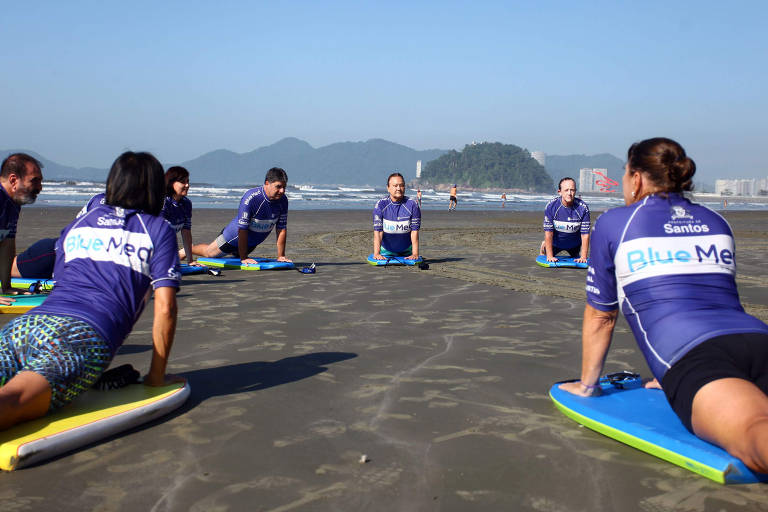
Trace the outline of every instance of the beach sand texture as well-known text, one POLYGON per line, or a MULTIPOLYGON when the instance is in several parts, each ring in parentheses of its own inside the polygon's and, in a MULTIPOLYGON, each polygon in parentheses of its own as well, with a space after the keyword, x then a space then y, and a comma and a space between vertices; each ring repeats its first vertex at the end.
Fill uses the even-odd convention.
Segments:
MULTIPOLYGON (((578 426, 555 409, 546 393, 552 382, 579 376, 585 271, 540 268, 533 262, 541 239, 542 214, 504 210, 459 212, 424 212, 421 246, 431 268, 373 267, 364 262, 372 247, 370 211, 291 211, 287 255, 301 265, 317 262, 317 273, 223 271, 221 276, 186 276, 179 294, 178 328, 168 370, 190 379, 193 394, 184 408, 157 422, 36 467, 0 475, 0 506, 3 511, 47 510, 152 511, 408 511, 527 510, 543 512, 576 511, 768 511, 768 487, 761 485, 723 486, 578 426)), ((766 322, 768 278, 763 259, 768 243, 767 212, 728 212, 727 217, 736 232, 740 292, 746 309, 766 322)), ((55 236, 77 211, 69 208, 25 208, 19 224, 18 251, 43 236, 55 236)), ((149 306, 112 364, 130 363, 146 372, 151 352, 152 310, 149 306)), ((633 369, 649 374, 625 322, 619 322, 605 370, 633 369)), ((211 242, 235 210, 195 210, 192 230, 196 242, 211 242)), ((254 253, 274 258, 274 235, 254 253)))

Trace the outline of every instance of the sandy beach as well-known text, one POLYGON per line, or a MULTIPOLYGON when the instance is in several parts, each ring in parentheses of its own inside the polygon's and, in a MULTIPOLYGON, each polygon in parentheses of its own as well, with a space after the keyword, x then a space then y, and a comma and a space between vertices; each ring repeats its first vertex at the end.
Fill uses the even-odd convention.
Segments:
MULTIPOLYGON (((462 511, 529 510, 543 512, 578 511, 768 511, 768 485, 723 486, 578 426, 555 409, 546 393, 553 382, 579 376, 580 331, 584 300, 584 271, 540 268, 533 263, 542 237, 541 214, 507 210, 458 212, 424 211, 420 246, 431 268, 372 267, 363 260, 372 251, 370 211, 290 211, 287 255, 301 265, 317 262, 317 273, 224 271, 221 276, 188 276, 180 289, 178 327, 168 370, 190 380, 193 395, 182 409, 158 421, 36 467, 0 474, 0 503, 3 511, 49 510, 78 511, 462 511)), ((740 293, 746 311, 768 322, 768 273, 762 260, 768 245, 768 212, 726 212, 736 235, 740 293)), ((72 208, 24 208, 19 224, 18 251, 42 237, 55 236, 77 213, 72 208)), ((129 363, 146 372, 151 354, 152 309, 148 307, 112 364, 129 363)), ((625 322, 620 320, 605 370, 632 369, 649 374, 625 322)), ((210 242, 234 213, 234 209, 194 211, 193 235, 196 242, 210 242)), ((275 257, 273 236, 254 254, 275 257)), ((14 316, 2 315, 3 325, 14 316)))

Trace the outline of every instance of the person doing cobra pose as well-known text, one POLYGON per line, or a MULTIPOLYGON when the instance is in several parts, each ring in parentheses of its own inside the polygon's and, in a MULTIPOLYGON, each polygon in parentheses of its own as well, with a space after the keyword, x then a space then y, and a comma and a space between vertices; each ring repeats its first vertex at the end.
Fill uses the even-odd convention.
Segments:
POLYGON ((546 255, 547 261, 554 262, 558 261, 556 255, 564 250, 579 263, 586 263, 589 252, 590 222, 590 213, 587 204, 580 199, 575 197, 576 190, 575 179, 567 177, 560 180, 558 187, 558 195, 546 205, 543 226, 545 237, 540 249, 540 254, 546 255))
POLYGON ((758 472, 768 472, 768 325, 747 314, 741 306, 735 280, 736 266, 733 234, 726 220, 714 211, 685 199, 683 192, 691 190, 696 166, 677 142, 665 138, 653 138, 634 144, 629 148, 623 183, 625 206, 606 211, 596 222, 592 236, 592 252, 586 286, 587 294, 582 333, 582 380, 559 385, 565 391, 587 397, 599 394, 598 382, 610 344, 619 309, 623 313, 652 372, 661 386, 671 406, 685 426, 697 436, 720 446, 758 472))
POLYGON ((183 379, 165 374, 176 326, 176 293, 179 283, 177 243, 172 229, 159 214, 165 197, 162 165, 151 154, 127 152, 118 157, 112 166, 107 180, 106 204, 96 206, 66 227, 57 242, 55 270, 57 285, 42 305, 12 320, 0 332, 0 431, 19 422, 42 416, 49 410, 63 406, 92 386, 106 368, 138 319, 149 297, 150 286, 154 291, 153 352, 149 371, 144 380, 144 385, 159 386, 183 379))
POLYGON ((389 196, 378 201, 373 210, 373 258, 381 260, 394 256, 404 256, 408 259, 419 259, 419 233, 421 218, 421 212, 417 202, 405 196, 405 182, 403 176, 399 173, 393 173, 388 178, 387 185, 389 196))
POLYGON ((189 172, 182 166, 172 166, 165 172, 165 183, 166 195, 162 215, 168 222, 176 233, 181 233, 183 247, 179 252, 180 259, 186 257, 190 265, 194 265, 193 261, 191 228, 192 212, 192 203, 187 197, 189 189, 189 172))

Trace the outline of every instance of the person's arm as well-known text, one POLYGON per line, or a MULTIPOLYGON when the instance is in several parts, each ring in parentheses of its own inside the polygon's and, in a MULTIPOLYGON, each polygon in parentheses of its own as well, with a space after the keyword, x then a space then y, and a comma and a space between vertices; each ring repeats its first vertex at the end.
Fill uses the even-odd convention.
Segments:
POLYGON ((257 264, 256 260, 249 258, 248 253, 248 233, 249 235, 248 229, 238 228, 238 255, 240 259, 242 264, 257 264))
POLYGON ((544 243, 546 258, 547 256, 547 261, 555 262, 559 260, 554 256, 553 251, 553 231, 544 231, 544 243))
POLYGON ((411 231, 410 235, 412 248, 412 252, 411 256, 406 257, 406 259, 419 259, 419 231, 417 230, 415 231, 411 231))
POLYGON ((588 258, 589 250, 590 234, 581 234, 581 242, 580 257, 575 260, 577 262, 586 263, 588 258))
MULTIPOLYGON (((15 253, 15 238, 5 238, 0 244, 0 282, 2 286, 2 294, 16 294, 16 293, 11 286, 11 270, 15 253)), ((9 305, 13 303, 14 299, 4 297, 0 297, 0 304, 9 305)))
POLYGON ((191 266, 194 262, 192 250, 192 239, 191 230, 184 228, 181 232, 182 243, 187 260, 191 266))
POLYGON ((604 362, 610 346, 613 332, 619 310, 607 311, 601 311, 587 304, 584 313, 582 332, 582 360, 581 381, 561 384, 560 388, 573 394, 587 397, 599 394, 598 381, 602 372, 604 362))
POLYGON ((152 358, 149 372, 144 378, 144 384, 150 386, 161 386, 176 382, 183 381, 183 379, 165 373, 169 356, 174 339, 177 315, 176 288, 172 287, 160 287, 155 290, 154 295, 153 348, 152 358))
POLYGON ((380 250, 381 252, 381 245, 383 237, 383 231, 375 231, 374 229, 373 236, 373 248, 374 250, 373 255, 375 259, 387 259, 381 255, 380 250))
POLYGON ((277 244, 276 242, 277 250, 277 261, 291 262, 291 260, 285 257, 285 253, 287 238, 287 228, 277 230, 277 244))

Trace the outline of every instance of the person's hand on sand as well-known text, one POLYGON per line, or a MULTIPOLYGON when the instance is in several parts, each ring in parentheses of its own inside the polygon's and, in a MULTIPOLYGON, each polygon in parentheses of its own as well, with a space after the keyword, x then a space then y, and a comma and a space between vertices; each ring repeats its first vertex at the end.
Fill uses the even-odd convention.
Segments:
POLYGON ((292 260, 287 258, 284 256, 279 256, 277 259, 278 262, 292 262, 292 260))
POLYGON ((386 258, 380 254, 378 254, 374 253, 373 258, 377 260, 385 260, 386 258))
POLYGON ((602 392, 599 387, 593 388, 589 388, 583 385, 582 385, 581 381, 574 381, 560 384, 558 388, 570 393, 578 396, 587 397, 592 397, 599 396, 602 392))
POLYGON ((157 387, 170 385, 176 383, 185 383, 186 379, 180 376, 171 374, 167 374, 159 378, 157 377, 153 377, 148 374, 143 378, 143 384, 147 386, 153 387, 157 387))

